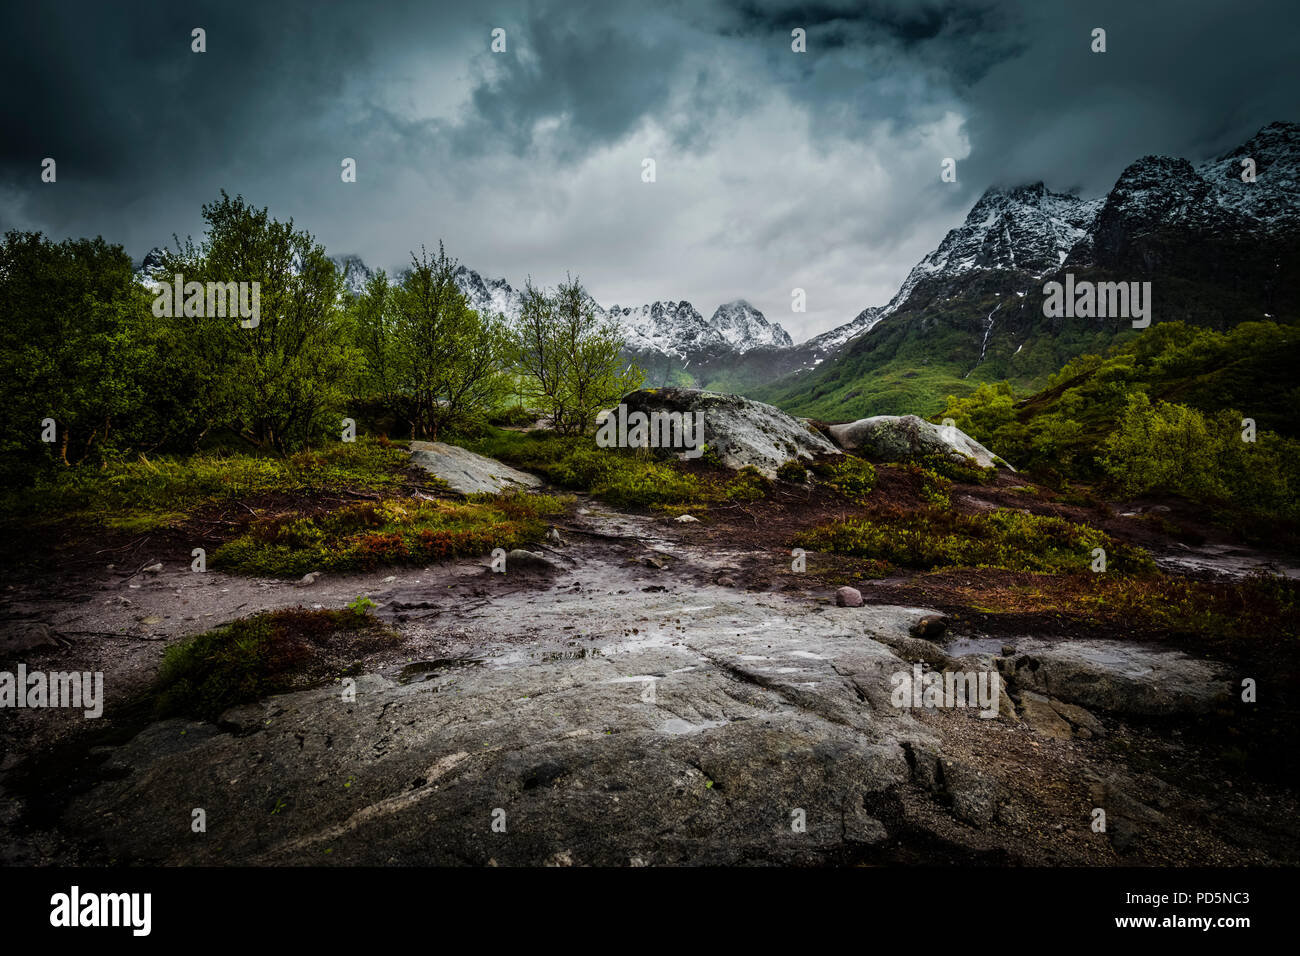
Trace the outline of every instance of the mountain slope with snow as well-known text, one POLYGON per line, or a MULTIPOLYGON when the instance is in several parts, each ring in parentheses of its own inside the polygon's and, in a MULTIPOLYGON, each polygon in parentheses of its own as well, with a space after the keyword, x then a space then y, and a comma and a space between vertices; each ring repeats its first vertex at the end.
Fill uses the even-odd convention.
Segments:
POLYGON ((1041 184, 987 190, 967 216, 910 273, 891 302, 813 340, 834 348, 821 363, 805 354, 798 370, 777 383, 755 387, 750 394, 796 412, 835 419, 908 411, 928 414, 940 409, 947 394, 963 395, 983 381, 1007 380, 1034 388, 1078 353, 1101 352, 1137 333, 1124 315, 1049 319, 1043 315, 1043 285, 1072 273, 1082 280, 1152 283, 1153 321, 1180 321, 1220 328, 1255 318, 1300 323, 1300 308, 1294 294, 1300 271, 1300 124, 1272 123, 1238 148, 1198 165, 1179 158, 1147 156, 1129 165, 1104 197, 1090 200, 1052 192, 1041 184), (1255 181, 1243 181, 1243 159, 1254 160, 1255 181))

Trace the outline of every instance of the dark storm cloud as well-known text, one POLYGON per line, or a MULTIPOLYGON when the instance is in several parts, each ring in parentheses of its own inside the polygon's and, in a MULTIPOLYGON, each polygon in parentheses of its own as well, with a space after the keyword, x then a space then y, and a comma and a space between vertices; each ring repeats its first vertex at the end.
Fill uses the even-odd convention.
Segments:
POLYGON ((319 16, 317 4, 259 5, 255 30, 247 15, 221 3, 187 9, 171 4, 87 4, 27 4, 11 8, 3 70, 6 91, 7 132, 0 150, 0 161, 10 174, 37 153, 62 155, 86 175, 111 179, 172 158, 224 155, 251 145, 243 130, 263 127, 266 117, 292 123, 294 115, 313 115, 337 95, 342 79, 366 59, 367 37, 354 35, 347 20, 319 16), (199 58, 190 51, 192 28, 202 26, 208 33, 208 52, 199 58))
POLYGON ((1197 2, 1067 4, 1032 0, 913 0, 678 2, 519 0, 403 3, 24 4, 8 11, 0 68, 6 91, 5 135, 0 142, 0 227, 41 228, 57 236, 104 234, 137 257, 172 234, 200 231, 199 207, 224 188, 314 231, 333 253, 357 253, 377 266, 401 265, 408 249, 445 237, 466 264, 517 283, 529 272, 549 282, 571 270, 582 274, 605 301, 688 297, 705 313, 724 300, 745 295, 799 336, 822 330, 888 298, 913 263, 939 241, 989 185, 1034 181, 1098 196, 1130 161, 1150 152, 1204 158, 1237 145, 1273 119, 1300 119, 1300 17, 1292 0, 1259 0, 1248 7, 1197 2), (810 313, 790 315, 789 288, 809 288, 810 313), (652 187, 639 181, 642 157, 656 158, 660 177, 652 187), (939 183, 939 161, 958 158, 958 184, 939 183), (358 183, 340 185, 339 161, 357 158, 358 183), (58 160, 58 184, 38 182, 44 156, 58 160), (1090 30, 1107 29, 1108 53, 1089 52, 1090 30), (190 30, 207 29, 208 53, 190 53, 190 30), (507 53, 490 53, 491 30, 507 31, 507 53), (808 53, 789 49, 794 28, 807 30, 808 53))
POLYGON ((1018 56, 1000 64, 968 91, 968 131, 976 147, 964 171, 979 181, 1012 183, 1041 178, 1057 189, 1076 185, 1092 195, 1105 190, 1129 162, 1150 153, 1184 156, 1196 161, 1238 144, 1271 120, 1300 118, 1300 10, 1292 0, 1266 0, 1246 6, 1202 0, 1173 4, 1107 0, 1086 4, 1026 4, 1021 28, 1022 50, 1018 56), (1107 53, 1095 54, 1089 49, 1092 29, 1106 29, 1107 53))
POLYGON ((469 117, 455 139, 462 152, 479 152, 499 143, 521 153, 534 146, 536 125, 551 119, 564 125, 563 153, 568 157, 627 135, 649 114, 661 112, 669 100, 683 56, 682 46, 669 37, 640 35, 597 20, 591 7, 536 13, 509 40, 506 54, 493 62, 495 75, 481 80, 472 93, 469 117))

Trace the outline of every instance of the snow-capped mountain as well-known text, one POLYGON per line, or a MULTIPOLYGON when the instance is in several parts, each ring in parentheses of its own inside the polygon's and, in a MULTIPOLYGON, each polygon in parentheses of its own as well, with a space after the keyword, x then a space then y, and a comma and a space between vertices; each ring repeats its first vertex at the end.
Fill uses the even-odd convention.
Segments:
POLYGON ((636 307, 611 306, 607 314, 619 320, 626 334, 627 347, 633 352, 654 353, 683 358, 695 353, 726 348, 726 342, 720 331, 708 324, 688 301, 659 301, 636 307))
POLYGON ((344 290, 354 295, 360 295, 364 290, 366 284, 373 276, 373 271, 356 255, 330 257, 343 277, 344 290))
MULTIPOLYGON (((1179 246, 1208 239, 1218 242, 1248 236, 1268 241, 1278 233, 1295 229, 1300 221, 1300 124, 1276 122, 1265 127, 1247 142, 1220 157, 1194 166, 1184 159, 1146 156, 1126 168, 1104 201, 1090 233, 1071 253, 1068 265, 1097 265, 1119 268, 1162 266, 1185 250, 1170 250, 1164 237, 1179 233, 1179 246), (1254 161, 1254 182, 1242 180, 1245 158, 1254 161)), ((1222 263, 1206 262, 1206 266, 1217 267, 1222 263)))
MULTIPOLYGON (((686 360, 706 354, 729 353, 739 355, 759 347, 789 347, 793 342, 779 323, 769 322, 761 312, 745 301, 739 300, 719 306, 708 321, 687 301, 658 301, 635 307, 612 306, 607 309, 593 300, 591 304, 598 314, 612 316, 619 320, 627 338, 627 347, 630 352, 667 356, 686 360)), ((503 279, 488 280, 475 271, 461 265, 456 272, 456 282, 473 308, 481 312, 517 317, 521 304, 521 294, 503 279)))
POLYGON ((1195 168, 1197 175, 1209 185, 1214 203, 1221 210, 1239 213, 1261 228, 1270 231, 1294 225, 1300 218, 1300 123, 1275 122, 1265 127, 1245 144, 1195 168), (1255 183, 1242 180, 1244 159, 1253 159, 1255 166, 1255 183))
POLYGON ((806 341, 801 347, 824 352, 832 351, 873 326, 878 319, 883 307, 868 307, 861 312, 850 322, 820 334, 806 341))
POLYGON ((1300 320, 1293 291, 1300 277, 1300 123, 1278 122, 1266 126, 1239 147, 1198 165, 1181 158, 1146 156, 1128 165, 1104 197, 1088 199, 1053 192, 1041 184, 986 190, 961 224, 913 268, 892 301, 789 351, 795 375, 767 388, 761 378, 732 367, 728 381, 754 381, 753 396, 808 413, 858 416, 899 411, 920 400, 937 405, 967 382, 1008 380, 1033 387, 1084 349, 1098 352, 1132 329, 1122 316, 1050 317, 1043 311, 1044 284, 1074 272, 1094 281, 1151 283, 1156 322, 1175 321, 1221 328, 1250 319, 1300 320))
POLYGON ((740 299, 719 306, 709 321, 710 325, 718 331, 726 343, 741 354, 755 347, 766 346, 781 348, 793 346, 793 342, 788 333, 777 323, 770 323, 761 312, 744 300, 740 299))
POLYGON ((151 276, 157 269, 161 267, 165 253, 161 247, 155 246, 149 250, 143 258, 140 265, 135 272, 138 277, 147 278, 151 276))
POLYGON ((1058 269, 1075 246, 1089 234, 1104 200, 1085 200, 1070 195, 1051 192, 1041 182, 1009 189, 989 188, 972 209, 962 226, 950 231, 937 248, 914 267, 881 319, 902 305, 919 282, 936 277, 951 279, 979 270, 1024 271, 1036 277, 1058 269))
MULTIPOLYGON (((1173 231, 1219 237, 1269 234, 1296 227, 1300 220, 1300 124, 1275 121, 1245 143, 1215 159, 1194 166, 1185 159, 1147 156, 1128 166, 1106 196, 1090 199, 1050 191, 1042 182, 1010 188, 992 187, 982 195, 961 225, 950 231, 936 248, 912 269, 895 296, 884 306, 867 308, 850 322, 810 339, 797 348, 806 354, 797 367, 807 369, 906 306, 919 286, 946 287, 965 277, 993 271, 1026 273, 1025 279, 1037 279, 1065 268, 1096 266, 1141 269, 1167 261, 1167 251, 1151 249, 1151 235, 1173 231), (1255 161, 1255 182, 1243 181, 1243 158, 1255 161)), ((1023 295, 1028 286, 1013 291, 1023 295)))
POLYGON ((864 334, 906 305, 917 286, 928 281, 950 280, 988 270, 1024 271, 1035 277, 1056 270, 1080 241, 1086 238, 1103 204, 1103 199, 1084 200, 1071 195, 1051 192, 1041 182, 1012 188, 992 187, 982 195, 960 226, 949 231, 937 248, 915 265, 888 304, 866 308, 851 321, 808 340, 797 348, 802 355, 794 370, 805 370, 815 367, 852 340, 864 334))
MULTIPOLYGON (((624 328, 628 349, 665 382, 685 375, 701 385, 724 379, 730 388, 769 383, 790 373, 823 373, 851 353, 863 351, 865 336, 902 321, 919 323, 910 338, 933 335, 936 321, 947 327, 969 323, 974 363, 996 362, 1003 352, 1019 356, 1025 344, 1041 334, 1041 290, 1044 278, 1071 269, 1100 271, 1128 280, 1150 275, 1177 280, 1170 291, 1206 284, 1261 305, 1260 314, 1285 311, 1297 280, 1293 251, 1300 226, 1300 124, 1279 121, 1265 127, 1244 144, 1198 166, 1178 158, 1147 156, 1127 166, 1106 196, 1089 199, 1051 191, 1042 183, 987 189, 963 220, 912 269, 889 303, 864 309, 850 321, 795 346, 786 331, 742 299, 719 305, 707 320, 687 301, 664 300, 637 306, 592 307, 600 314, 616 317, 624 328), (1241 179, 1246 159, 1253 161, 1254 182, 1241 179)), ((462 265, 455 278, 474 310, 517 317, 522 294, 503 279, 489 279, 462 265)), ((348 290, 358 292, 373 273, 358 256, 335 258, 348 290)), ((1210 303, 1201 308, 1171 301, 1165 291, 1166 314, 1195 320, 1220 306, 1210 303)), ((144 280, 161 261, 161 249, 148 252, 137 274, 144 280)), ((876 364, 894 352, 871 346, 876 364)))
POLYGON ((455 280, 472 309, 486 315, 502 314, 512 319, 518 317, 522 299, 521 293, 512 288, 504 279, 486 280, 478 273, 462 265, 456 269, 455 280))

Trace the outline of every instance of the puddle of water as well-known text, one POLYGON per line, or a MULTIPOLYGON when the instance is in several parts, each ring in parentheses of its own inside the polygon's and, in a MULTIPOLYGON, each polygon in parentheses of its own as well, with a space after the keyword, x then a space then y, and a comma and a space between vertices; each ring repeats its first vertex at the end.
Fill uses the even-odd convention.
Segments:
POLYGON ((406 684, 427 679, 447 670, 477 665, 483 663, 482 659, 467 657, 460 658, 444 658, 413 662, 402 667, 397 675, 397 683, 406 684))
POLYGON ((658 732, 673 735, 686 735, 693 734, 725 725, 728 721, 712 721, 708 720, 697 723, 692 723, 681 718, 672 718, 664 722, 658 729, 658 732))
POLYGON ((996 638, 982 637, 978 638, 959 638, 952 641, 943 648, 950 657, 960 657, 970 655, 986 655, 1001 656, 1001 649, 1004 643, 1015 643, 996 638))

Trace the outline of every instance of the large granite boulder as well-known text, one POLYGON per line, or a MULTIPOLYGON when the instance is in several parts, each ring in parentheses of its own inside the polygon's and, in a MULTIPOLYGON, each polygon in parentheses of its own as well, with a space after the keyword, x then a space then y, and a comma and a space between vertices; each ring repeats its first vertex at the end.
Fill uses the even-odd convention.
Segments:
POLYGON ((981 467, 1005 467, 1014 471, 1009 464, 954 426, 936 425, 914 415, 896 416, 882 415, 865 418, 854 422, 828 426, 829 433, 840 448, 882 461, 905 461, 933 454, 938 454, 958 462, 970 458, 981 467))
POLYGON ((751 465, 768 478, 775 478, 777 468, 788 460, 798 458, 811 459, 820 455, 839 454, 839 450, 819 432, 775 407, 739 396, 685 388, 660 388, 641 390, 627 395, 622 401, 630 413, 638 411, 650 415, 656 412, 702 414, 705 445, 725 466, 736 469, 751 465))

